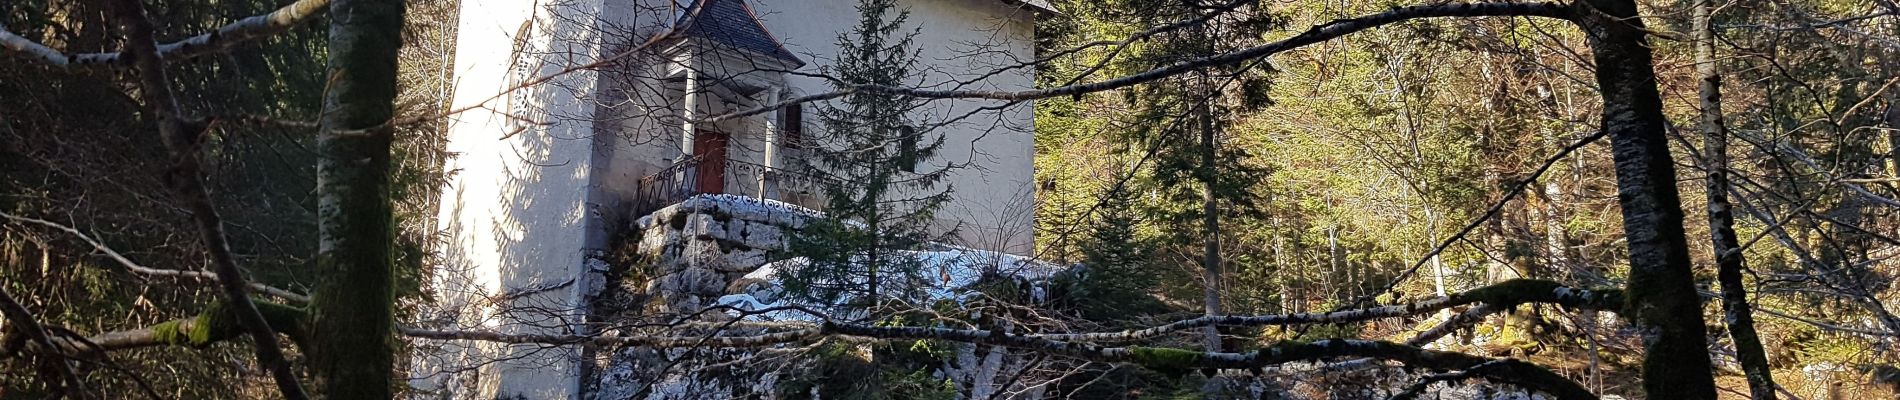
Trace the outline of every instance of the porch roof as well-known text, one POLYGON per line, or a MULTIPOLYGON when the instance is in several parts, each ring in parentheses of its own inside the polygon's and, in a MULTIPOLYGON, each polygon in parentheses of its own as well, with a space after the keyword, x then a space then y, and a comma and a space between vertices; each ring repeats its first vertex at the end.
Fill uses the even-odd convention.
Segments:
POLYGON ((704 38, 714 42, 774 58, 787 63, 796 68, 804 65, 804 61, 789 51, 768 31, 748 4, 743 0, 697 0, 681 18, 677 26, 688 36, 704 38))

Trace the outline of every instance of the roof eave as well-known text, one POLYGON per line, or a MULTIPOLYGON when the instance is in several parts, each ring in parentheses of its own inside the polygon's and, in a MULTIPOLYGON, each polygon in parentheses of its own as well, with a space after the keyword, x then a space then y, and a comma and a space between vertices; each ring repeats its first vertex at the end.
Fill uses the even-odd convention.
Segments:
POLYGON ((1061 15, 1053 6, 1049 4, 1047 0, 1000 0, 1004 3, 1030 9, 1037 12, 1038 16, 1057 15, 1061 15))

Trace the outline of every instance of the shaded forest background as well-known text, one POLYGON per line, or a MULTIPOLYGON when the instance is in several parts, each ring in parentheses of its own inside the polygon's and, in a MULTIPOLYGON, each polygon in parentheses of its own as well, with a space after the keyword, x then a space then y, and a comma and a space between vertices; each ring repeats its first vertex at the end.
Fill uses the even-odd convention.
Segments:
MULTIPOLYGON (((1528 19, 1493 19, 1480 22, 1415 23, 1357 34, 1204 77, 1191 75, 1123 96, 1045 99, 1038 104, 1039 255, 1121 275, 1089 289, 1110 293, 1155 293, 1159 296, 1091 295, 1074 301, 1110 325, 1143 326, 1159 315, 1200 310, 1205 231, 1197 126, 1175 122, 1201 105, 1169 88, 1216 85, 1212 107, 1221 125, 1213 192, 1221 196, 1219 253, 1225 267, 1222 290, 1228 314, 1266 314, 1334 310, 1368 302, 1457 292, 1512 278, 1550 279, 1584 287, 1623 287, 1629 263, 1608 142, 1564 150, 1598 132, 1602 108, 1583 34, 1560 24, 1528 19)), ((1900 66, 1892 5, 1857 1, 1717 1, 1713 24, 1728 125, 1735 214, 1759 328, 1778 382, 1802 398, 1873 398, 1894 388, 1893 279, 1900 262, 1899 222, 1900 108, 1893 85, 1900 66)), ((1678 174, 1698 284, 1704 292, 1723 396, 1747 394, 1714 297, 1716 271, 1709 230, 1691 1, 1644 1, 1678 174)), ((1448 348, 1529 359, 1570 375, 1599 393, 1635 395, 1642 344, 1606 312, 1557 312, 1547 306, 1523 306, 1499 322, 1477 325, 1448 348)), ((1046 85, 1090 75, 1118 76, 1184 53, 1245 47, 1270 31, 1381 11, 1387 5, 1346 2, 1293 2, 1272 12, 1128 46, 1143 61, 1096 64, 1114 45, 1039 71, 1046 85)), ((1196 11, 1164 1, 1064 2, 1069 17, 1045 26, 1044 37, 1071 45, 1128 35, 1196 11)), ((1334 337, 1408 337, 1431 324, 1395 322, 1263 329, 1254 343, 1334 337)))

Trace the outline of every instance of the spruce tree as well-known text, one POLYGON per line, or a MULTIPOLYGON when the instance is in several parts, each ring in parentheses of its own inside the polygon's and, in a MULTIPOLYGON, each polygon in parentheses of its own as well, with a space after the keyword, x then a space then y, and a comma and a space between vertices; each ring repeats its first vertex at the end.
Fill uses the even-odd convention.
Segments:
POLYGON ((1149 294, 1161 276, 1151 258, 1150 243, 1142 242, 1136 231, 1140 223, 1135 210, 1134 195, 1127 190, 1115 190, 1111 187, 1104 190, 1100 203, 1100 217, 1091 221, 1085 239, 1079 245, 1084 269, 1067 296, 1085 318, 1098 321, 1125 320, 1166 311, 1166 306, 1149 294))
MULTIPOLYGON (((914 98, 883 93, 856 92, 818 108, 823 126, 810 153, 812 173, 833 178, 825 189, 827 219, 815 221, 791 239, 790 252, 810 260, 804 267, 783 271, 787 293, 824 304, 853 303, 874 308, 892 298, 912 302, 923 299, 924 265, 913 250, 952 233, 931 231, 935 213, 949 200, 949 187, 938 188, 951 167, 925 165, 943 145, 943 137, 929 134, 909 114, 923 103, 914 98)), ((859 3, 860 23, 839 37, 839 59, 825 71, 835 79, 834 88, 844 90, 863 85, 899 86, 908 84, 918 56, 911 47, 915 31, 901 32, 909 13, 895 9, 895 0, 864 0, 859 3)))

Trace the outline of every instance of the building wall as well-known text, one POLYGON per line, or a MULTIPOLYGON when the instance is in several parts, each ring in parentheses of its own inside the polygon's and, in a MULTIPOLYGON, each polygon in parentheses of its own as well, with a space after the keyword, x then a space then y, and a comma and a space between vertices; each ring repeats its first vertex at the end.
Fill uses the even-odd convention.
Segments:
MULTIPOLYGON (((947 139, 937 158, 919 169, 928 169, 952 163, 968 166, 952 170, 947 185, 954 191, 951 202, 939 215, 939 228, 959 227, 961 244, 981 249, 1026 254, 1033 250, 1033 162, 1032 104, 1025 102, 996 111, 970 112, 979 108, 999 106, 1001 102, 982 100, 936 100, 915 116, 925 124, 959 121, 936 130, 947 139)), ((921 51, 920 85, 942 89, 959 88, 947 83, 970 79, 999 67, 1033 59, 1034 17, 1031 10, 996 0, 905 0, 899 6, 911 12, 909 23, 918 29, 913 48, 921 51)), ((799 72, 818 72, 835 60, 838 37, 857 22, 856 0, 748 0, 769 31, 791 51, 808 62, 799 72)), ((614 151, 615 170, 603 177, 609 186, 631 188, 634 181, 668 165, 679 156, 679 126, 663 118, 624 118, 618 134, 627 138, 614 151)), ((1034 87, 1034 70, 1020 69, 986 78, 960 89, 985 90, 1026 90, 1034 87)), ((788 75, 784 78, 790 96, 824 93, 833 90, 822 78, 788 75)), ((764 139, 756 135, 734 134, 734 141, 751 140, 753 149, 735 149, 734 159, 761 163, 764 156, 753 151, 764 139)), ((807 132, 819 130, 814 106, 806 108, 807 132)), ((644 104, 660 104, 651 91, 645 91, 644 104)), ((706 112, 721 113, 723 104, 713 104, 706 112)), ((619 110, 623 113, 652 113, 640 110, 619 110)))
MULTIPOLYGON (((453 177, 442 193, 438 226, 445 234, 442 264, 434 267, 431 285, 436 302, 422 311, 416 324, 424 327, 546 334, 579 333, 589 295, 598 292, 599 255, 605 250, 608 226, 625 226, 624 204, 640 178, 678 159, 680 127, 657 123, 668 111, 628 108, 629 102, 658 105, 670 101, 661 90, 635 90, 613 77, 650 73, 657 63, 630 62, 569 72, 547 83, 503 94, 525 77, 550 75, 627 49, 629 39, 662 29, 670 10, 640 5, 668 0, 464 0, 458 25, 453 109, 468 109, 450 118, 448 150, 457 155, 445 165, 453 177), (527 32, 525 52, 516 52, 517 35, 527 32)), ((1032 242, 1028 196, 1033 183, 1030 106, 1024 103, 997 113, 978 114, 941 130, 947 138, 941 162, 972 163, 978 167, 957 170, 949 180, 956 192, 942 219, 963 222, 966 246, 1026 254, 1032 242)), ((418 342, 411 383, 418 390, 443 392, 453 398, 578 399, 589 353, 578 347, 505 346, 471 342, 418 342)), ((916 44, 931 65, 925 84, 940 83, 1032 57, 1033 19, 1029 12, 994 0, 906 0, 921 33, 916 44), (1010 57, 973 61, 974 43, 994 43, 1010 57)), ((856 20, 855 0, 749 0, 769 29, 808 62, 805 72, 830 63, 838 34, 856 20)), ((1033 70, 993 77, 970 89, 1017 90, 1033 87, 1033 70)), ((943 100, 919 117, 935 122, 992 102, 943 100)), ((788 84, 795 95, 830 91, 822 79, 790 77, 788 84)), ((728 122, 728 131, 761 132, 763 119, 728 122)), ((737 145, 731 158, 763 164, 763 154, 737 145)))
MULTIPOLYGON (((594 284, 589 256, 604 248, 603 225, 593 212, 598 193, 590 184, 602 149, 594 139, 595 73, 577 71, 531 89, 502 94, 526 76, 548 75, 600 57, 599 28, 556 21, 601 20, 603 0, 464 0, 461 6, 454 75, 457 79, 452 109, 469 109, 450 117, 448 150, 455 154, 445 167, 453 175, 441 198, 438 226, 446 234, 442 264, 434 267, 431 285, 437 302, 421 314, 419 324, 430 327, 544 334, 570 333, 585 314, 585 289, 594 284), (517 34, 528 33, 522 54, 516 54, 517 34), (503 116, 503 111, 534 120, 526 123, 503 116)), ((442 391, 453 398, 573 398, 578 395, 582 350, 574 347, 507 346, 469 342, 419 342, 411 383, 417 389, 442 391)))

